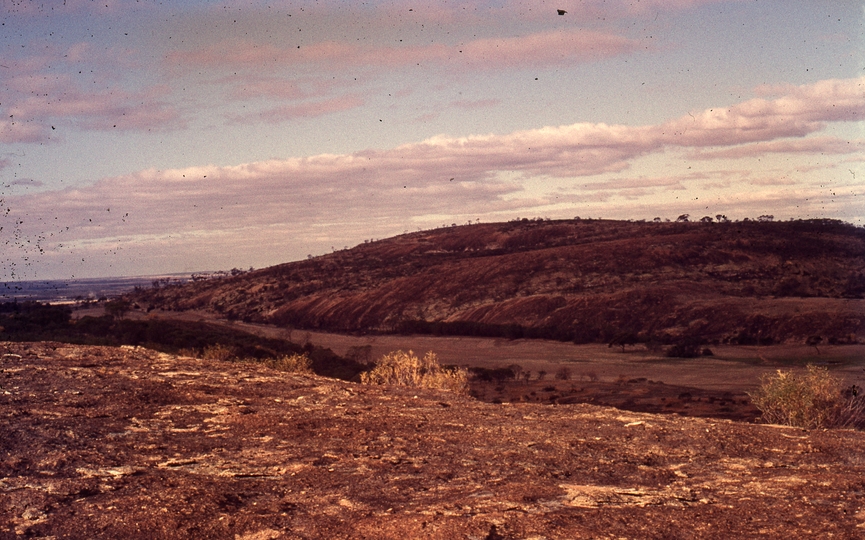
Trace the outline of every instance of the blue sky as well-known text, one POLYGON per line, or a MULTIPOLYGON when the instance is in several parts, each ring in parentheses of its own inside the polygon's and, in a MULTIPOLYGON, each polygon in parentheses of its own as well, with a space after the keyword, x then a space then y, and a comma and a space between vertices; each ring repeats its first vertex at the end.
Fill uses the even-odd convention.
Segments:
POLYGON ((862 2, 535 0, 523 2, 330 2, 86 0, 44 1, 5 0, 0 6, 0 162, 4 280, 137 275, 272 265, 408 231, 471 221, 502 221, 518 217, 651 219, 724 214, 732 220, 771 214, 777 219, 826 217, 864 224, 865 17, 862 2))

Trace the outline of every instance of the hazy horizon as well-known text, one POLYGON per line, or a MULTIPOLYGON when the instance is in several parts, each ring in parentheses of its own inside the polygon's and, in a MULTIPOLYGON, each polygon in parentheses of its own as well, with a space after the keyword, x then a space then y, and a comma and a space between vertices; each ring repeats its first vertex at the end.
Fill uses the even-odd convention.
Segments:
POLYGON ((507 221, 518 217, 644 219, 724 214, 732 220, 769 214, 777 220, 829 218, 864 225, 865 11, 861 3, 712 0, 577 1, 369 2, 236 0, 159 2, 124 0, 51 2, 8 2, 0 7, 0 176, 2 188, 3 281, 135 276, 268 266, 415 230, 453 223, 507 221))

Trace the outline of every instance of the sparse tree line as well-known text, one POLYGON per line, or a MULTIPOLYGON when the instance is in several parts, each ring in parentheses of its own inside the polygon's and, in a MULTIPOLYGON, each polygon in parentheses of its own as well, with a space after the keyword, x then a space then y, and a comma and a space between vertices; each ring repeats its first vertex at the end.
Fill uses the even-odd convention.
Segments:
MULTIPOLYGON (((687 213, 678 215, 675 219, 656 217, 650 220, 642 219, 630 219, 625 221, 643 223, 650 221, 656 223, 669 223, 673 222, 684 223, 696 221, 703 223, 724 223, 753 222, 766 223, 775 221, 775 216, 770 214, 764 214, 755 218, 747 217, 740 219, 732 220, 723 214, 717 214, 713 216, 706 215, 699 218, 693 218, 691 214, 687 213)), ((590 223, 596 221, 605 221, 601 216, 596 218, 575 216, 572 220, 562 219, 554 219, 546 217, 522 218, 518 217, 507 222, 510 224, 520 224, 556 222, 565 222, 570 221, 590 223)), ((842 221, 830 219, 810 219, 790 218, 789 222, 818 222, 822 221, 843 223, 842 221)), ((452 223, 451 228, 457 225, 452 223)))
MULTIPOLYGON (((568 221, 559 219, 555 220, 549 217, 522 218, 518 217, 507 222, 509 223, 541 223, 553 221, 568 221)), ((717 214, 713 217, 709 216, 704 216, 698 220, 703 223, 710 223, 714 222, 723 223, 727 223, 734 222, 722 214, 717 214)), ((765 214, 755 218, 744 217, 741 221, 747 222, 751 221, 764 222, 770 222, 774 220, 774 215, 765 214)), ((596 218, 575 216, 572 221, 583 221, 587 222, 598 221, 603 221, 601 217, 596 218)), ((691 221, 691 214, 681 214, 674 221, 682 223, 691 221)), ((654 217, 651 221, 656 223, 667 222, 673 221, 669 218, 654 217)), ((646 219, 628 220, 629 221, 646 222, 646 219)), ((791 217, 791 222, 795 219, 791 217)), ((456 227, 456 224, 451 225, 456 227)))
MULTIPOLYGON (((468 368, 468 371, 475 380, 483 382, 498 383, 500 384, 509 380, 527 382, 533 379, 532 371, 526 370, 519 364, 512 364, 506 367, 488 368, 475 366, 468 368)), ((562 366, 557 369, 553 375, 555 380, 566 381, 572 379, 572 371, 570 367, 566 366, 562 366)), ((585 378, 595 383, 599 379, 594 372, 585 372, 579 378, 585 378)), ((549 372, 544 370, 538 370, 533 380, 541 381, 545 379, 549 372)))
MULTIPOLYGON (((701 223, 731 223, 732 221, 725 215, 721 214, 717 214, 714 218, 708 215, 702 217, 697 220, 701 223)), ((763 223, 772 222, 775 216, 766 214, 754 219, 746 217, 741 221, 746 222, 755 221, 763 223)), ((691 221, 691 214, 682 214, 677 217, 675 221, 679 223, 686 223, 691 221)), ((660 217, 656 217, 652 220, 657 223, 662 221, 660 217)), ((671 220, 667 219, 665 221, 669 222, 671 220)))

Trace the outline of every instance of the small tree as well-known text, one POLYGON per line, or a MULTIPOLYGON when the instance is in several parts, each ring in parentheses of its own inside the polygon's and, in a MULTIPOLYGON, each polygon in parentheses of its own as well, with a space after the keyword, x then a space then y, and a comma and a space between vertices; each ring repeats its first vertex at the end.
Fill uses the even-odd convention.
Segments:
POLYGON ((555 376, 555 380, 570 380, 571 376, 571 372, 569 368, 565 366, 563 366, 556 371, 555 376))
POLYGON ((806 345, 814 347, 819 356, 820 353, 818 346, 823 340, 821 336, 817 335, 811 335, 806 340, 806 345))
POLYGON ((608 345, 608 349, 614 346, 621 346, 623 354, 625 351, 625 347, 628 345, 635 345, 638 341, 638 336, 633 332, 619 332, 612 338, 608 345))
POLYGON ((517 364, 510 364, 507 369, 511 371, 514 380, 519 380, 521 377, 524 371, 521 365, 517 364))
POLYGON ((118 320, 122 319, 131 308, 131 304, 128 300, 122 299, 115 299, 105 303, 105 312, 113 319, 118 320))

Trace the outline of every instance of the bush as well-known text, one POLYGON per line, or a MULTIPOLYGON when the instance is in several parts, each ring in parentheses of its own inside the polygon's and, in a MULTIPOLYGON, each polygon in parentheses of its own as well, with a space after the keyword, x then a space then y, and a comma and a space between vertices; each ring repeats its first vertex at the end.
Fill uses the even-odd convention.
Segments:
POLYGON ((831 375, 826 368, 808 365, 805 373, 778 370, 776 374, 763 376, 760 388, 753 394, 749 394, 753 403, 762 412, 762 418, 765 422, 812 429, 823 428, 865 428, 865 396, 859 395, 858 387, 854 386, 844 390, 837 378, 831 375))
MULTIPOLYGON (((695 358, 704 354, 704 349, 698 340, 694 339, 686 339, 678 343, 673 344, 666 352, 666 357, 677 358, 695 358)), ((711 354, 710 349, 706 349, 711 354)))
POLYGON ((205 347, 202 354, 202 358, 206 360, 221 361, 227 361, 235 356, 232 348, 226 345, 219 343, 217 343, 212 345, 205 347))
POLYGON ((312 361, 306 353, 300 354, 296 354, 286 355, 276 359, 272 359, 265 362, 269 367, 280 371, 309 374, 313 373, 312 368, 312 361))
POLYGON ((366 384, 386 384, 413 387, 432 388, 446 390, 461 394, 468 394, 467 371, 463 369, 444 367, 440 366, 436 354, 430 351, 421 360, 412 352, 394 351, 380 358, 372 370, 361 374, 361 383, 366 384))

